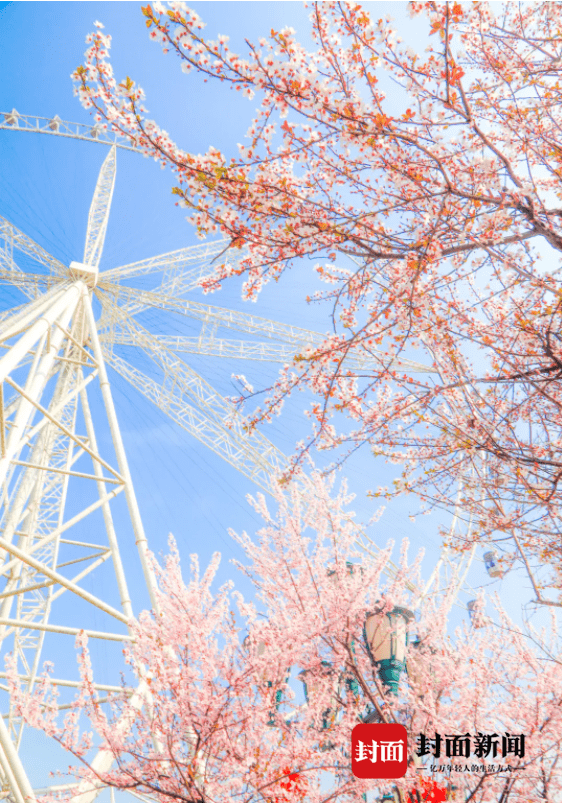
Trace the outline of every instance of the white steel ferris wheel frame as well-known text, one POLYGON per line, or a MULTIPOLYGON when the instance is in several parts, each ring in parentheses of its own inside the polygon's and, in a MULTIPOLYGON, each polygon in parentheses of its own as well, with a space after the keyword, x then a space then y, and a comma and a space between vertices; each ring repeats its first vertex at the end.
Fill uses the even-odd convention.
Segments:
MULTIPOLYGON (((20 681, 30 689, 36 684, 43 641, 50 634, 77 635, 81 629, 50 621, 53 606, 63 593, 70 592, 106 615, 107 626, 103 631, 85 630, 90 638, 127 642, 133 612, 112 514, 112 499, 124 492, 151 605, 156 608, 155 583, 147 556, 147 543, 111 394, 106 366, 110 366, 177 423, 268 492, 287 464, 285 456, 259 432, 249 437, 233 407, 177 355, 187 353, 286 363, 295 353, 323 341, 320 334, 245 313, 203 304, 183 297, 214 269, 210 263, 225 250, 226 241, 191 247, 99 273, 98 267, 103 247, 115 181, 116 147, 135 150, 109 136, 104 129, 45 118, 26 117, 14 111, 0 116, 0 129, 52 134, 101 143, 111 147, 99 174, 89 214, 83 261, 65 266, 5 219, 0 217, 0 279, 20 288, 31 301, 0 316, 0 403, 0 486, 4 514, 0 528, 0 641, 12 637, 20 681), (200 337, 156 336, 142 327, 135 317, 146 308, 166 309, 202 322, 200 337), (110 559, 121 609, 82 587, 81 580, 110 559), (98 384, 114 449, 111 458, 100 454, 88 393, 98 384), (70 479, 88 480, 97 489, 97 499, 71 518, 64 517, 70 479), (66 537, 68 530, 101 509, 107 543, 93 543, 66 537), (150 358, 162 374, 158 382, 114 352, 114 345, 134 346, 150 358), (163 272, 162 282, 151 292, 120 284, 133 277, 163 272), (22 272, 13 257, 16 250, 38 262, 43 272, 22 272), (243 334, 246 339, 216 338, 217 326, 243 334), (94 296, 102 303, 102 318, 96 323, 91 303, 94 296), (84 550, 79 559, 62 560, 66 549, 84 550), (86 564, 78 573, 69 577, 68 565, 86 564), (88 471, 76 469, 77 461, 92 461, 88 471), (80 421, 86 430, 79 435, 80 421)), ((6 725, 0 715, 0 781, 17 803, 35 798, 18 753, 23 726, 10 707, 6 725)), ((444 552, 417 603, 427 594, 446 587, 453 601, 464 584, 473 552, 460 559, 444 552)), ((99 790, 86 783, 74 797, 82 803, 90 803, 99 790)), ((101 751, 93 761, 99 770, 110 767, 111 757, 101 751)), ((379 549, 358 529, 358 543, 367 551, 379 549)), ((427 373, 427 367, 403 360, 402 369, 427 373)), ((357 369, 377 366, 376 354, 356 363, 357 369)), ((78 682, 58 677, 56 685, 76 686, 78 682)), ((140 705, 146 693, 141 684, 134 697, 140 705)), ((94 684, 100 692, 118 689, 106 684, 94 684)))

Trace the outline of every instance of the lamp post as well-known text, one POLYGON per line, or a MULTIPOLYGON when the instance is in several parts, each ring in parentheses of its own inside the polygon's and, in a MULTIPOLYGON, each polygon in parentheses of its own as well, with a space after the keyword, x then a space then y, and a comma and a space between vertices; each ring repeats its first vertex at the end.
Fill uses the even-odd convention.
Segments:
POLYGON ((371 659, 376 666, 382 682, 396 697, 398 691, 399 678, 406 666, 406 636, 407 626, 414 618, 414 614, 404 607, 396 606, 387 612, 375 611, 367 614, 364 626, 364 639, 371 659))
MULTIPOLYGON (((396 697, 401 673, 406 670, 407 627, 415 618, 413 612, 404 607, 396 606, 387 611, 382 607, 366 613, 363 630, 364 644, 383 684, 396 697)), ((334 726, 338 712, 338 696, 340 691, 357 699, 361 692, 357 679, 346 671, 340 672, 330 661, 322 660, 314 668, 302 670, 297 674, 303 685, 306 704, 319 710, 321 719, 320 732, 327 731, 334 726)), ((244 647, 258 659, 266 653, 267 647, 264 642, 246 637, 244 647)), ((258 684, 272 690, 281 681, 271 681, 270 671, 255 667, 255 674, 258 684)), ((275 711, 271 711, 269 726, 277 725, 275 714, 282 700, 282 691, 278 688, 275 692, 275 711)), ((319 749, 323 751, 334 749, 335 744, 326 739, 327 735, 319 742, 319 749)), ((380 719, 376 710, 363 717, 359 721, 370 722, 380 719)), ((356 569, 354 563, 346 562, 344 574, 353 575, 356 569)), ((380 801, 397 801, 396 793, 387 794, 380 801)), ((335 581, 338 573, 333 568, 326 573, 335 581)), ((350 646, 353 654, 357 643, 353 640, 350 646)), ((366 795, 361 795, 362 800, 366 802, 366 795)))

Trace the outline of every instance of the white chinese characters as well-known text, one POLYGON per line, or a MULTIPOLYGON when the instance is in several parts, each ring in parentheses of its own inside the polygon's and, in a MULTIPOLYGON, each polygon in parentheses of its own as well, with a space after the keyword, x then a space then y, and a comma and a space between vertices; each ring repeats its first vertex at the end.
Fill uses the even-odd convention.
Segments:
POLYGON ((355 746, 355 761, 369 760, 373 763, 382 762, 402 762, 404 753, 404 743, 402 740, 388 741, 378 741, 373 739, 370 745, 358 740, 355 746))

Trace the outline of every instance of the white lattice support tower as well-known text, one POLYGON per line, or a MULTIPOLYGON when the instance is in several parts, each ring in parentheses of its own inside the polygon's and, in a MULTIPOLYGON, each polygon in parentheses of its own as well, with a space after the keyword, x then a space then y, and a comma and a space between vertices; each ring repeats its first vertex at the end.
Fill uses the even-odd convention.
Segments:
MULTIPOLYGON (((70 265, 46 294, 39 275, 19 272, 13 257, 6 267, 7 280, 43 295, 0 318, 0 483, 3 495, 0 523, 0 644, 14 653, 19 682, 31 690, 38 674, 44 645, 53 634, 75 636, 83 629, 64 622, 65 607, 57 602, 62 595, 75 595, 106 616, 103 630, 84 629, 93 638, 126 642, 130 637, 127 625, 133 613, 111 512, 111 500, 124 491, 151 603, 156 608, 155 585, 147 558, 147 546, 117 420, 90 301, 103 244, 115 178, 115 149, 104 162, 90 211, 84 261, 70 265), (99 455, 88 391, 98 381, 105 414, 104 428, 111 433, 115 457, 99 455), (109 560, 113 563, 116 589, 121 608, 84 588, 82 581, 109 560), (70 517, 67 511, 69 488, 75 477, 82 482, 89 480, 95 500, 70 517), (82 524, 100 509, 103 515, 107 537, 94 544, 85 538, 82 524), (81 420, 87 432, 77 431, 81 420)), ((17 753, 23 730, 10 708, 7 724, 0 717, 0 775, 5 790, 19 803, 34 796, 17 753)), ((10 254, 17 248, 29 254, 35 244, 7 224, 2 231, 10 236, 10 254)), ((37 246, 32 255, 44 266, 60 267, 37 246)), ((54 682, 59 686, 77 686, 77 680, 61 677, 54 682)), ((101 689, 118 689, 119 685, 95 684, 101 689)))
MULTIPOLYGON (((6 405, 11 412, 3 417, 3 424, 11 433, 5 445, 4 469, 7 462, 19 470, 19 476, 7 470, 8 489, 4 507, 0 545, 3 549, 2 586, 0 614, 1 634, 3 639, 15 634, 14 651, 21 663, 20 673, 29 685, 33 683, 38 669, 41 646, 49 627, 48 619, 52 602, 65 591, 75 592, 125 625, 131 614, 126 589, 122 599, 128 607, 126 616, 80 588, 79 582, 93 570, 115 553, 115 544, 94 546, 84 542, 84 557, 69 561, 59 560, 60 548, 67 530, 101 505, 97 502, 70 520, 63 518, 69 478, 74 475, 83 478, 89 475, 74 469, 74 464, 88 449, 88 439, 77 435, 75 430, 78 395, 89 383, 89 378, 82 380, 76 369, 86 366, 94 379, 99 371, 93 361, 80 352, 74 341, 65 335, 70 316, 74 313, 73 335, 79 337, 83 328, 84 284, 78 281, 75 286, 78 292, 74 308, 63 308, 64 317, 55 318, 53 327, 42 335, 24 389, 6 376, 6 384, 16 390, 16 404, 6 405), (58 356, 60 362, 57 382, 48 410, 41 405, 41 398, 52 377, 52 364, 58 356), (64 568, 68 564, 85 563, 87 568, 70 578, 64 568), (49 351, 37 360, 46 346, 47 334, 51 343, 49 351), (42 411, 45 415, 36 423, 33 416, 42 411)), ((121 490, 125 486, 117 471, 113 471, 114 476, 107 479, 121 490)), ((70 635, 77 633, 78 628, 66 628, 70 635)), ((5 357, 17 350, 18 341, 5 357)), ((96 467, 100 464, 90 448, 96 467)), ((15 729, 14 721, 9 720, 9 729, 15 729)), ((53 632, 62 631, 54 624, 53 632)), ((16 741, 22 736, 19 728, 16 741)), ((97 482, 96 471, 91 478, 97 482)))
MULTIPOLYGON (((52 424, 45 426, 41 452, 36 463, 43 466, 43 470, 35 470, 35 486, 30 497, 26 515, 22 515, 23 527, 29 534, 20 535, 19 544, 22 548, 27 540, 31 547, 37 547, 34 553, 37 560, 55 570, 60 546, 60 535, 40 547, 38 543, 62 526, 70 471, 73 461, 73 445, 65 435, 52 424), (47 467, 55 470, 50 472, 47 467)), ((16 620, 31 623, 48 624, 54 585, 45 586, 40 572, 20 562, 12 571, 6 585, 6 596, 0 609, 0 618, 10 618, 13 597, 9 594, 10 590, 26 588, 32 589, 16 596, 16 620)), ((17 628, 14 633, 14 654, 21 663, 21 674, 30 677, 26 688, 31 689, 40 668, 39 664, 45 631, 17 628)), ((60 372, 54 399, 58 402, 66 393, 76 373, 68 367, 60 372)), ((74 431, 76 416, 76 397, 72 397, 61 412, 60 421, 64 426, 74 431)), ((19 746, 23 729, 20 723, 15 744, 19 746)), ((10 725, 14 728, 14 722, 10 719, 10 725)))

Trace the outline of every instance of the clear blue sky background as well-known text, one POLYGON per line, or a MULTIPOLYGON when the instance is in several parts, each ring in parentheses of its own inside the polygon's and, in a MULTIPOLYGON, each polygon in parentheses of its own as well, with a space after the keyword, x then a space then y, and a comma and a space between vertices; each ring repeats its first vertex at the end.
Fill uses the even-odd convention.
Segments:
MULTIPOLYGON (((174 56, 163 56, 159 46, 149 41, 139 2, 0 3, 0 110, 47 116, 59 115, 63 120, 86 122, 90 119, 73 96, 70 74, 83 59, 85 37, 98 19, 112 36, 112 59, 117 79, 129 75, 145 89, 150 113, 186 151, 203 152, 212 144, 231 156, 244 137, 255 105, 220 85, 205 84, 195 75, 183 75, 174 56)), ((123 380, 112 373, 113 391, 150 546, 157 553, 167 550, 166 538, 173 531, 187 567, 187 554, 198 552, 203 566, 216 549, 223 553, 220 581, 235 575, 227 560, 241 555, 227 534, 227 528, 254 533, 261 523, 244 498, 255 490, 251 482, 171 422, 123 380)), ((99 145, 32 134, 0 131, 0 212, 65 263, 82 257, 88 208, 99 169, 107 150, 99 145)), ((136 154, 118 151, 117 183, 101 270, 110 268, 199 242, 171 197, 172 176, 136 154)), ((208 34, 228 33, 231 46, 243 48, 244 36, 254 40, 289 23, 305 38, 308 27, 307 12, 299 3, 217 2, 192 4, 207 24, 208 34)), ((264 293, 250 312, 324 332, 328 329, 327 310, 304 305, 304 278, 311 274, 307 264, 264 293)), ((438 525, 448 522, 440 513, 409 522, 408 513, 416 510, 415 499, 391 506, 369 535, 379 543, 410 537, 414 551, 423 546, 427 551, 425 570, 428 575, 439 550, 438 525)), ((346 476, 358 499, 353 506, 361 522, 369 520, 377 504, 366 499, 366 490, 391 481, 397 470, 374 460, 366 449, 347 464, 340 476, 346 476)), ((243 372, 256 387, 271 383, 278 369, 274 365, 185 358, 225 396, 236 392, 230 374, 243 372)), ((307 430, 301 414, 306 399, 298 397, 264 434, 287 454, 307 430)), ((130 530, 122 509, 119 531, 138 609, 147 605, 130 530)), ((240 284, 235 281, 207 300, 225 307, 249 309, 240 299, 240 284)), ((180 320, 165 322, 155 313, 142 319, 157 331, 197 334, 197 329, 180 320)), ((110 648, 96 646, 95 658, 105 682, 116 682, 115 665, 110 648)), ((46 783, 45 766, 56 760, 41 749, 30 763, 33 783, 46 783)), ((366 3, 379 16, 391 11, 406 27, 405 4, 366 3)), ((17 291, 0 287, 0 310, 22 300, 17 291)), ((474 584, 486 581, 481 562, 474 569, 474 584)), ((33 754, 34 737, 29 737, 28 757, 33 754)))

